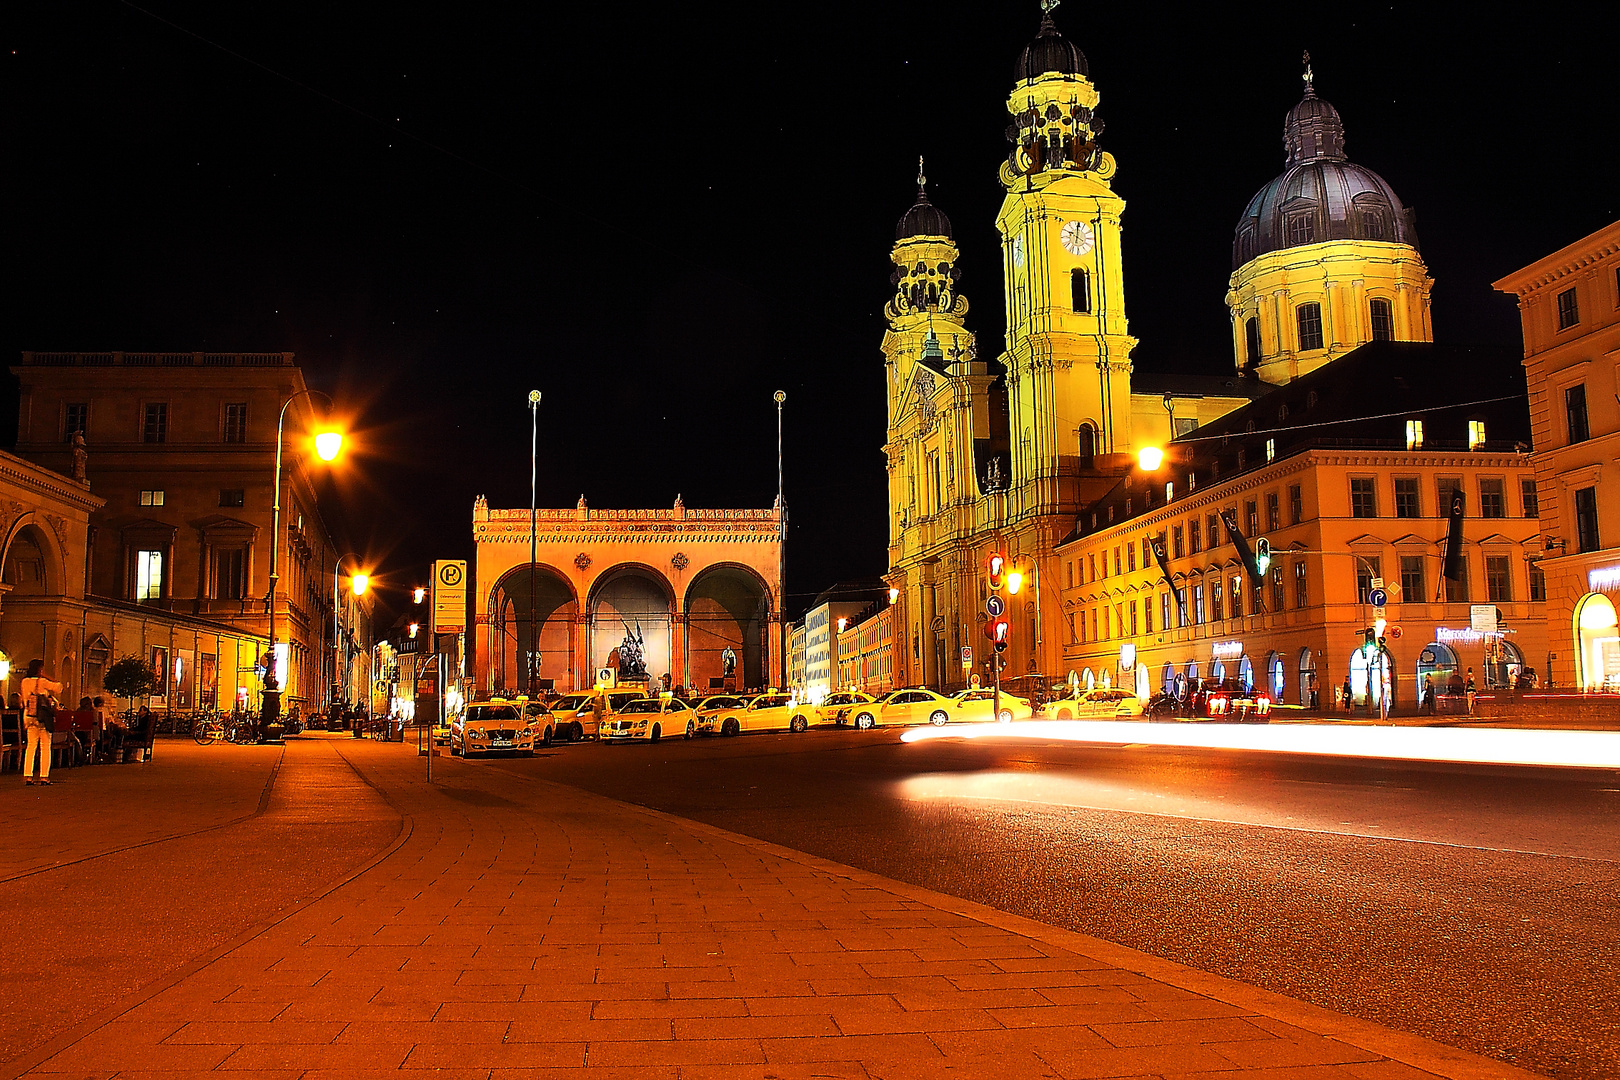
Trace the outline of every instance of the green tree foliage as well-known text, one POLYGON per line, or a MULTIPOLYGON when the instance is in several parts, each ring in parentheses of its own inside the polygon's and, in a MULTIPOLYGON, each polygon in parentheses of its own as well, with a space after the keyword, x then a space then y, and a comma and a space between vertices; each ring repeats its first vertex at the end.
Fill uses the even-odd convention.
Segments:
POLYGON ((129 701, 133 709, 133 699, 150 695, 157 687, 157 677, 155 671, 138 656, 126 656, 115 661, 108 670, 103 680, 103 685, 106 690, 129 701))

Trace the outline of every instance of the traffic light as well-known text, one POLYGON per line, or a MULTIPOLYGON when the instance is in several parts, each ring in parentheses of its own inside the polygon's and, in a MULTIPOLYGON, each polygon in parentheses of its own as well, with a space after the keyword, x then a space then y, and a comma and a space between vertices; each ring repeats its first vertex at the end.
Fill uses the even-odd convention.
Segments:
POLYGON ((997 653, 1002 653, 1007 649, 1010 639, 1010 622, 1004 615, 992 621, 991 626, 991 639, 997 653))
POLYGON ((1257 568, 1262 578, 1267 573, 1271 559, 1271 553, 1268 539, 1262 537, 1256 541, 1254 555, 1257 568))
POLYGON ((1227 509, 1219 515, 1228 535, 1229 540, 1235 548, 1240 560, 1247 570, 1257 590, 1265 585, 1265 570, 1258 564, 1256 555, 1239 529, 1235 512, 1227 509))
POLYGON ((989 556, 988 563, 990 589, 994 592, 999 591, 1002 585, 1002 578, 1005 567, 1005 558, 1000 552, 994 552, 989 556))

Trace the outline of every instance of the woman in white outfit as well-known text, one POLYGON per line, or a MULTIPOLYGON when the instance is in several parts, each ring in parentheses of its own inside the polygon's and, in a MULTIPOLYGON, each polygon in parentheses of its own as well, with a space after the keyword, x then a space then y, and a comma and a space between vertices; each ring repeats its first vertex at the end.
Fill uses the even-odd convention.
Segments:
POLYGON ((43 677, 44 661, 40 658, 29 662, 26 677, 20 681, 19 691, 22 699, 27 740, 23 768, 26 783, 48 785, 52 783, 49 778, 52 750, 52 732, 45 729, 37 717, 38 695, 46 695, 53 701, 64 690, 62 685, 43 677), (34 778, 36 750, 39 755, 39 778, 34 778))

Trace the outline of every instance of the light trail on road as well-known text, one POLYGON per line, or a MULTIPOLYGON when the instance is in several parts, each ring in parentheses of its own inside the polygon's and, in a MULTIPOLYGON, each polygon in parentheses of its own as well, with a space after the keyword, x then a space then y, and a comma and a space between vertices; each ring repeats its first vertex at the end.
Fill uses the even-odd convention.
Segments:
POLYGON ((1028 721, 1005 724, 981 724, 909 729, 900 738, 909 744, 937 739, 1029 739, 1101 744, 1123 744, 1178 748, 1202 748, 1377 759, 1500 765, 1546 766, 1591 769, 1620 769, 1620 732, 1506 729, 1296 725, 1197 724, 1115 721, 1028 721))

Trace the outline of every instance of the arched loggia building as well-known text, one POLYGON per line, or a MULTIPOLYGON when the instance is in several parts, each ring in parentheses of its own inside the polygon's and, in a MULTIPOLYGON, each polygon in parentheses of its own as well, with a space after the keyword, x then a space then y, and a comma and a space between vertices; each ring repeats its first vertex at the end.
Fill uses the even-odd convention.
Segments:
POLYGON ((617 667, 619 649, 628 635, 639 640, 650 679, 705 690, 724 679, 728 650, 734 659, 734 677, 737 688, 785 684, 782 644, 779 519, 776 509, 689 510, 678 500, 673 508, 658 510, 592 510, 582 498, 575 508, 538 511, 531 587, 529 510, 491 510, 481 496, 473 509, 478 601, 474 629, 475 676, 479 693, 525 688, 532 656, 537 650, 540 685, 563 691, 593 686, 601 669, 617 667))

